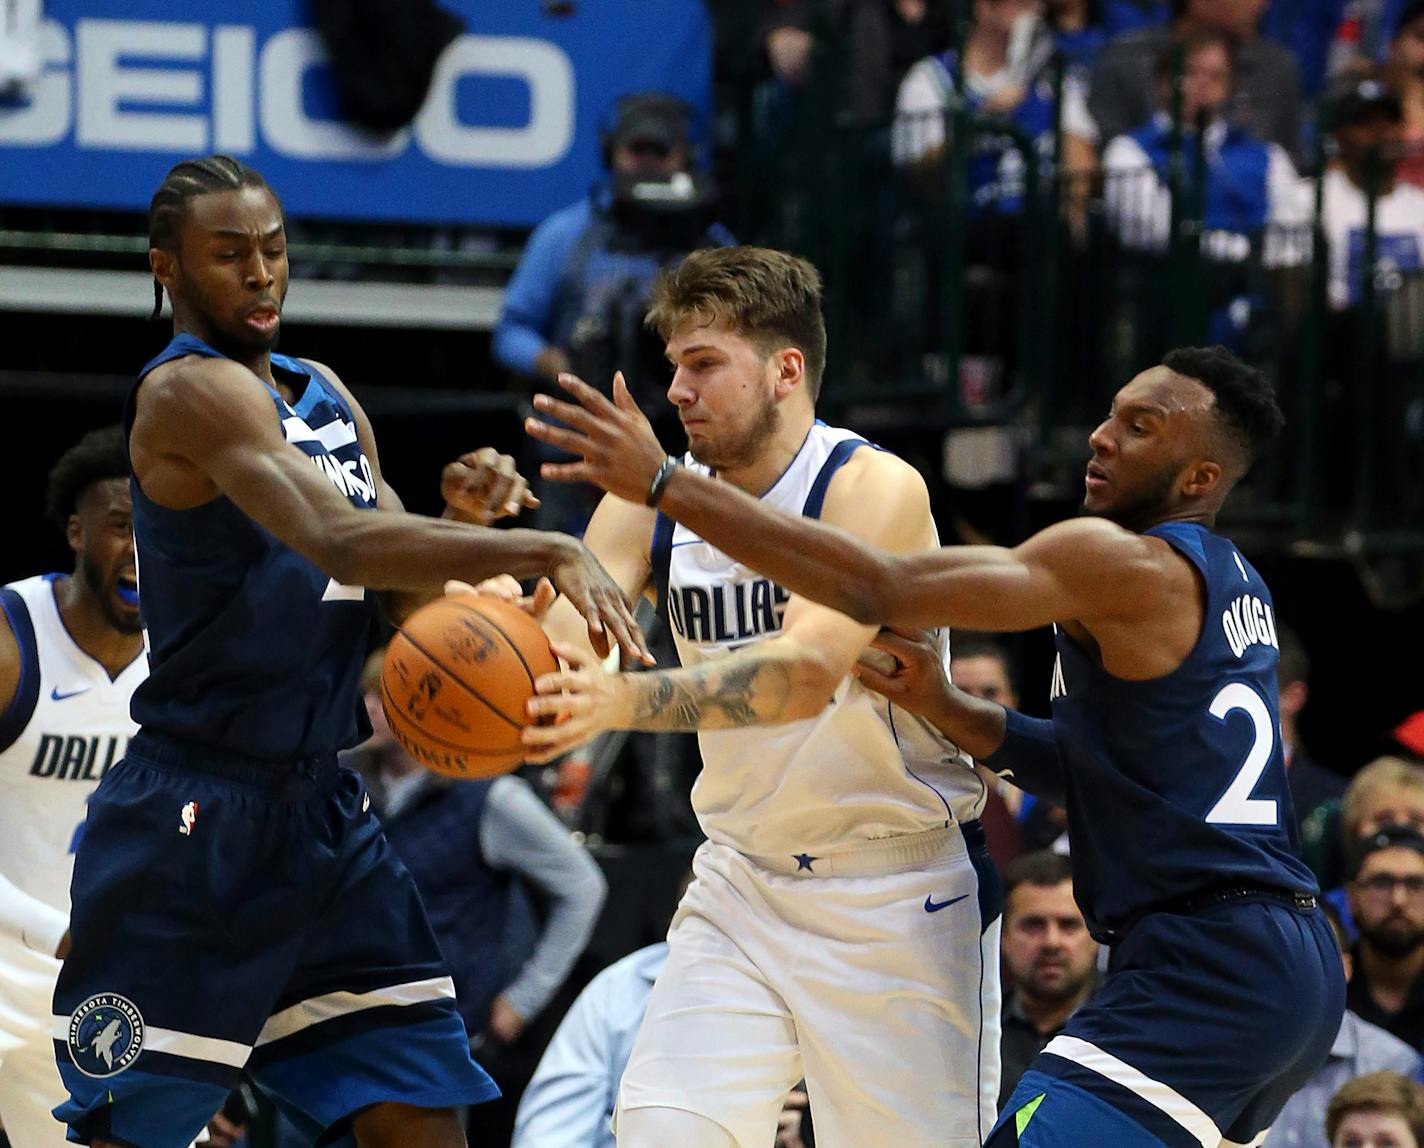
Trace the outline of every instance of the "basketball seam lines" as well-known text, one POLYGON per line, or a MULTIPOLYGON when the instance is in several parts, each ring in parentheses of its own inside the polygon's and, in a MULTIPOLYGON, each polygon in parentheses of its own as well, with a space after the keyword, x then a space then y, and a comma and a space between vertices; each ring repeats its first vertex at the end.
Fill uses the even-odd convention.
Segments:
POLYGON ((501 719, 514 728, 522 731, 523 725, 512 720, 490 701, 458 676, 452 669, 442 662, 404 630, 400 633, 411 645, 425 656, 449 678, 501 719))
POLYGON ((382 683, 383 694, 391 703, 390 707, 402 721, 412 723, 422 738, 426 738, 466 754, 485 756, 506 756, 512 751, 509 749, 499 750, 468 747, 460 743, 450 741, 430 732, 422 727, 400 709, 393 695, 386 684, 382 683))

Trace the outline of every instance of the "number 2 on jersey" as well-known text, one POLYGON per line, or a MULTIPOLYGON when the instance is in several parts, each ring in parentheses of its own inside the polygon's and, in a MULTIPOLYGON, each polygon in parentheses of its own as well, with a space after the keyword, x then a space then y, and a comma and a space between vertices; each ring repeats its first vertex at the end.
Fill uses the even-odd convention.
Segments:
POLYGON ((1250 718, 1255 731, 1251 748, 1232 782, 1206 815, 1206 823, 1260 826, 1274 826, 1279 823, 1278 802, 1274 799, 1250 797, 1272 755, 1275 739, 1275 724, 1268 706, 1255 689, 1243 682, 1233 682, 1222 688, 1210 705, 1209 714, 1221 722, 1233 711, 1242 711, 1250 718))

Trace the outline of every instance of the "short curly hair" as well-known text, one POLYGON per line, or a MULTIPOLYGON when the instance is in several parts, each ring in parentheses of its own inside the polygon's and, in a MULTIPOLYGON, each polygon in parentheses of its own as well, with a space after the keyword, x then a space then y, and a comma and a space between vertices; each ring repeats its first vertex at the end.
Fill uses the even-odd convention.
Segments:
POLYGON ((1218 424, 1238 451, 1247 467, 1279 437, 1284 425, 1284 419, 1271 383, 1262 372, 1246 364, 1225 347, 1219 346, 1179 348, 1171 351, 1163 358, 1162 365, 1180 375, 1196 380, 1214 394, 1218 424))
POLYGON ((97 482, 115 478, 129 478, 129 462, 126 437, 121 426, 117 424, 90 431, 59 458, 48 477, 46 515, 63 533, 84 491, 97 482))

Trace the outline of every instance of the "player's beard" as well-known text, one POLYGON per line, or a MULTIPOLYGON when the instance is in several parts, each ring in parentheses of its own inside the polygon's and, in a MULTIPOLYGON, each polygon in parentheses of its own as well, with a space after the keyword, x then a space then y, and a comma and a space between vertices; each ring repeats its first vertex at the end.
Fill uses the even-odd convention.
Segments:
POLYGON ((117 575, 100 567, 95 559, 87 554, 80 560, 85 583, 98 602, 101 610, 109 624, 120 633, 127 635, 141 633, 142 623, 138 617, 121 610, 116 604, 117 594, 117 575))
POLYGON ((1070 968, 1065 976, 1055 981, 1044 980, 1037 975, 1035 969, 1030 969, 1020 980, 1020 985, 1030 997, 1046 1004, 1059 1004, 1072 998, 1082 991, 1092 974, 1091 968, 1084 975, 1075 977, 1070 968))
POLYGON ((1403 958, 1411 955, 1424 945, 1424 926, 1397 916, 1391 916, 1378 924, 1369 927, 1359 925, 1360 936, 1382 953, 1393 958, 1403 958))
POLYGON ((1085 507, 1085 512, 1102 517, 1127 529, 1137 531, 1145 528, 1155 522, 1161 510, 1168 504, 1171 493, 1177 484, 1178 476, 1175 471, 1167 470, 1157 477, 1139 493, 1130 497, 1125 501, 1100 510, 1089 510, 1085 507))
POLYGON ((697 461, 715 470, 735 470, 753 464, 781 427, 781 412, 777 403, 768 396, 763 398, 761 408, 745 431, 732 438, 722 438, 695 446, 689 438, 689 451, 697 461))

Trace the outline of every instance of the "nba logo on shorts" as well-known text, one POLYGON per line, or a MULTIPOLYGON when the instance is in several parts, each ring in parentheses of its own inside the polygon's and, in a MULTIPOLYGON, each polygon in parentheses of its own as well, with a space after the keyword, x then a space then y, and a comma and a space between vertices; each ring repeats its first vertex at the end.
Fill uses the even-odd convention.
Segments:
POLYGON ((181 835, 190 835, 197 818, 198 810, 196 801, 189 801, 181 809, 179 831, 181 835))
POLYGON ((76 1067, 87 1076, 101 1078, 118 1074, 131 1065, 142 1049, 144 1034, 144 1021, 137 1007, 126 998, 115 994, 99 994, 84 1001, 70 1017, 68 1041, 69 1054, 76 1067))

